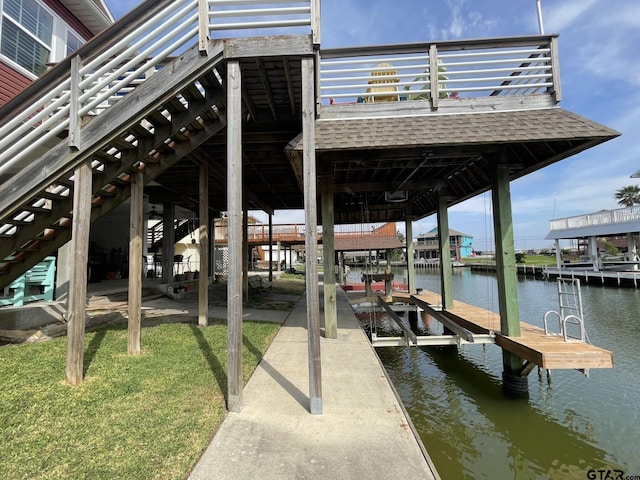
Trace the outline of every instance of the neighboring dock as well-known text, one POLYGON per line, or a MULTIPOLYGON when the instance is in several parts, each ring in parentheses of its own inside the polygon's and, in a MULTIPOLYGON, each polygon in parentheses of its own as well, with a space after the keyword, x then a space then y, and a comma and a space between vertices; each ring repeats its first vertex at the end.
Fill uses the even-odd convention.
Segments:
POLYGON ((419 440, 374 351, 356 319, 344 292, 338 290, 337 299, 338 321, 338 339, 321 339, 323 390, 323 413, 317 416, 309 413, 307 357, 306 302, 302 297, 287 319, 244 389, 244 409, 238 413, 229 413, 190 476, 189 480, 259 478, 263 480, 312 478, 316 479, 351 478, 381 479, 394 478, 419 479, 439 479, 438 474, 419 440))
POLYGON ((502 348, 526 360, 531 364, 547 369, 572 369, 587 370, 591 368, 613 368, 613 355, 610 351, 579 341, 564 341, 561 335, 546 335, 543 329, 524 322, 520 323, 521 337, 510 337, 500 334, 500 316, 493 312, 457 301, 453 301, 453 309, 446 311, 440 309, 441 300, 440 295, 432 292, 424 291, 419 295, 410 295, 406 293, 394 293, 392 301, 413 304, 418 303, 414 299, 429 304, 434 310, 441 311, 449 321, 474 334, 486 335, 492 332, 495 334, 495 343, 502 348))

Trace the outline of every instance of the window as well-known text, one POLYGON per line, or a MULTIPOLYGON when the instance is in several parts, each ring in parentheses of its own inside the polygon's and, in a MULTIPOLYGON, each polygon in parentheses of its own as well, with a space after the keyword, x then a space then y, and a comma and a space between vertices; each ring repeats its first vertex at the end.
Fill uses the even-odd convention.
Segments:
POLYGON ((81 47, 84 41, 81 39, 71 31, 67 29, 66 48, 66 56, 74 52, 81 47))
POLYGON ((43 73, 50 58, 53 33, 54 16, 35 0, 3 0, 2 29, 0 40, 0 53, 37 76, 43 73))

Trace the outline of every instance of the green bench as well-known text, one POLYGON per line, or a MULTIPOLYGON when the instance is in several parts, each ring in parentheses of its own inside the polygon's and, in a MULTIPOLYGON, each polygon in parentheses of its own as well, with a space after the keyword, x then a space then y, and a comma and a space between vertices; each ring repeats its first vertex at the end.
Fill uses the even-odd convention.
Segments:
POLYGON ((0 298, 0 306, 10 305, 17 306, 21 306, 25 303, 41 300, 49 301, 53 300, 55 284, 55 257, 49 256, 12 282, 5 290, 5 298, 0 298), (31 293, 32 288, 37 289, 39 293, 33 294, 31 293), (14 293, 10 296, 6 294, 12 289, 14 293))
POLYGON ((259 275, 255 275, 248 278, 248 283, 250 291, 258 291, 267 290, 267 289, 271 290, 273 282, 271 282, 265 277, 259 275))

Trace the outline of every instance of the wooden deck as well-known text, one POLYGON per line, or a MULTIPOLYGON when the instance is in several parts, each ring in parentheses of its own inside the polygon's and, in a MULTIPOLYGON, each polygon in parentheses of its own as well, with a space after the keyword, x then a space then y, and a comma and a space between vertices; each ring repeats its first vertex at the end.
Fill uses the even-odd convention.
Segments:
MULTIPOLYGON (((495 333, 496 337, 495 343, 504 349, 534 364, 546 369, 572 369, 613 368, 613 355, 610 351, 579 341, 573 341, 565 342, 560 335, 546 335, 542 328, 521 322, 521 337, 510 337, 500 334, 500 316, 493 312, 454 300, 453 310, 443 311, 450 320, 473 333, 486 334, 491 331, 495 333)), ((423 291, 421 295, 414 296, 435 307, 441 304, 440 295, 432 292, 423 291)), ((408 293, 394 293, 392 298, 394 302, 414 303, 408 293)))

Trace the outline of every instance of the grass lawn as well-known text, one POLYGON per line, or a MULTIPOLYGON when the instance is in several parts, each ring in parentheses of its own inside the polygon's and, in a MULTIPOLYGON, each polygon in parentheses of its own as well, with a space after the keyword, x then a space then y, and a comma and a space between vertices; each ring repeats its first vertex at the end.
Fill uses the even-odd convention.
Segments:
MULTIPOLYGON (((143 353, 138 356, 127 356, 127 332, 125 324, 116 324, 85 334, 85 383, 77 389, 65 384, 66 337, 42 343, 4 346, 0 348, 0 370, 2 374, 0 397, 0 479, 184 479, 224 418, 227 362, 227 328, 225 324, 214 324, 202 329, 191 324, 167 324, 144 328, 142 334, 143 353)), ((245 383, 251 374, 279 328, 276 324, 243 321, 243 359, 245 383)))
MULTIPOLYGON (((555 256, 541 255, 526 255, 521 262, 516 263, 520 265, 524 264, 529 265, 543 265, 555 266, 556 264, 555 256)), ((491 257, 471 257, 462 259, 464 263, 480 263, 495 264, 495 258, 491 257)))

